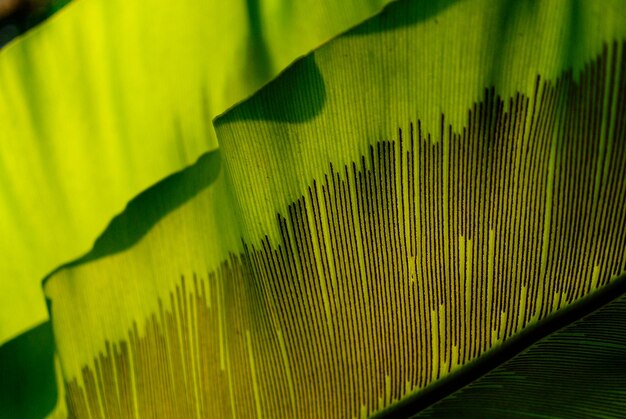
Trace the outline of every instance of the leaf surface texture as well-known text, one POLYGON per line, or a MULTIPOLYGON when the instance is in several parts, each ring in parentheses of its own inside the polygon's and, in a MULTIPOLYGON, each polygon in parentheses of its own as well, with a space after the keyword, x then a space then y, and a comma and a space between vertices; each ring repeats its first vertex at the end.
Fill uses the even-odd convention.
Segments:
POLYGON ((70 411, 79 416, 192 415, 365 417, 435 383, 531 326, 610 283, 626 269, 626 213, 623 168, 626 163, 626 127, 623 116, 626 104, 625 16, 619 2, 476 2, 398 2, 370 21, 303 58, 257 94, 216 121, 219 149, 203 163, 215 169, 215 177, 185 180, 198 193, 174 208, 167 205, 167 193, 147 207, 161 215, 134 246, 64 268, 47 280, 46 287, 70 411))

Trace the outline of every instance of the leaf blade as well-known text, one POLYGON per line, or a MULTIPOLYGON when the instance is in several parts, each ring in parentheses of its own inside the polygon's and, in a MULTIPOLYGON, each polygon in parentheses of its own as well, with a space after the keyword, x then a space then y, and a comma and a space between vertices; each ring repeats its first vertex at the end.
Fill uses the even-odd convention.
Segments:
POLYGON ((1 242, 0 343, 48 318, 38 282, 54 268, 84 253, 114 214, 119 213, 130 199, 159 180, 193 163, 201 155, 218 147, 210 120, 269 81, 294 59, 378 11, 388 0, 333 2, 303 2, 194 1, 153 3, 148 14, 143 4, 118 1, 91 0, 71 3, 48 21, 0 51, 0 130, 3 136, 0 222, 1 242))

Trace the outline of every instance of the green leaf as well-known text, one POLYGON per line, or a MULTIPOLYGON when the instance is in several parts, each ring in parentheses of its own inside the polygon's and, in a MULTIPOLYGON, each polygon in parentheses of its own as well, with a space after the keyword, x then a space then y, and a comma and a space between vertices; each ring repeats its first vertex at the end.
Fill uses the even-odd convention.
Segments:
MULTIPOLYGON (((586 296, 594 296, 626 270, 626 208, 619 198, 625 194, 626 128, 623 117, 626 104, 626 16, 619 2, 520 2, 475 0, 458 2, 398 2, 371 21, 303 58, 260 92, 215 121, 220 149, 203 163, 216 178, 189 177, 184 183, 196 195, 172 207, 165 192, 144 207, 140 196, 136 208, 152 208, 154 224, 133 246, 60 269, 45 283, 70 412, 78 416, 301 416, 342 417, 367 416, 438 383, 521 333, 549 319, 586 296)), ((107 239, 114 244, 125 230, 112 228, 107 239)), ((122 217, 115 225, 134 225, 122 217)))
POLYGON ((418 417, 476 417, 510 417, 514 416, 537 417, 621 417, 626 409, 625 397, 626 378, 624 361, 626 357, 626 297, 618 300, 534 345, 522 353, 465 388, 423 412, 418 417))
POLYGON ((54 344, 51 323, 47 322, 10 341, 0 347, 0 418, 15 418, 28 419, 42 418, 51 411, 55 404, 57 396, 53 358, 54 354, 54 344))
POLYGON ((114 0, 86 0, 71 3, 45 23, 0 51, 0 131, 3 135, 0 156, 0 279, 0 344, 48 318, 39 283, 42 278, 59 265, 85 253, 113 215, 120 212, 131 198, 166 176, 191 164, 202 154, 218 147, 210 120, 275 77, 292 61, 380 10, 390 0, 310 1, 271 1, 241 0, 224 2, 195 0, 143 3, 114 0))
POLYGON ((520 333, 500 347, 470 363, 458 372, 391 407, 378 416, 415 417, 504 417, 619 417, 625 407, 624 396, 626 336, 623 319, 626 314, 626 277, 622 276, 607 287, 558 312, 545 321, 520 333))
POLYGON ((66 5, 71 0, 43 0, 35 1, 18 0, 3 2, 0 12, 0 49, 17 37, 43 22, 66 5))

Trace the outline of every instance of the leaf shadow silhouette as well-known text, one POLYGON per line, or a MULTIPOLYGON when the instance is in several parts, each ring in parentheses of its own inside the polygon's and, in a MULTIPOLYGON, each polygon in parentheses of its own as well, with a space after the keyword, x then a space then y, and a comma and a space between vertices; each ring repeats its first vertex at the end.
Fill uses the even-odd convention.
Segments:
POLYGON ((54 367, 54 343, 51 325, 48 321, 22 334, 0 346, 0 418, 38 418, 45 417, 54 408, 57 398, 57 392, 54 367))

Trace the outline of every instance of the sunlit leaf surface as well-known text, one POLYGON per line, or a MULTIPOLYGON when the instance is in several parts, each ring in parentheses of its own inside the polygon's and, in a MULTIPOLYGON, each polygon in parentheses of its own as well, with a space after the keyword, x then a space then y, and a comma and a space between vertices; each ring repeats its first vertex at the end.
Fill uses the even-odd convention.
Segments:
POLYGON ((343 417, 367 416, 421 390, 563 308, 605 286, 626 269, 625 193, 626 127, 623 116, 626 104, 625 15, 620 3, 475 1, 443 2, 400 1, 369 22, 302 59, 261 92, 220 118, 215 125, 220 149, 199 162, 211 175, 186 177, 173 196, 178 205, 168 204, 170 193, 155 194, 156 199, 137 197, 137 210, 124 213, 100 240, 103 247, 133 233, 136 245, 99 251, 50 277, 44 287, 52 302, 52 320, 66 387, 68 409, 78 416, 196 416, 343 417), (135 233, 132 227, 141 207, 153 217, 153 228, 135 233))
POLYGON ((48 319, 40 287, 40 280, 57 266, 85 253, 113 216, 121 211, 130 199, 162 178, 195 162, 200 155, 218 146, 210 120, 272 79, 293 60, 379 11, 388 0, 311 1, 253 0, 206 1, 200 0, 138 2, 114 0, 87 0, 73 2, 42 25, 0 51, 0 343, 48 319))

